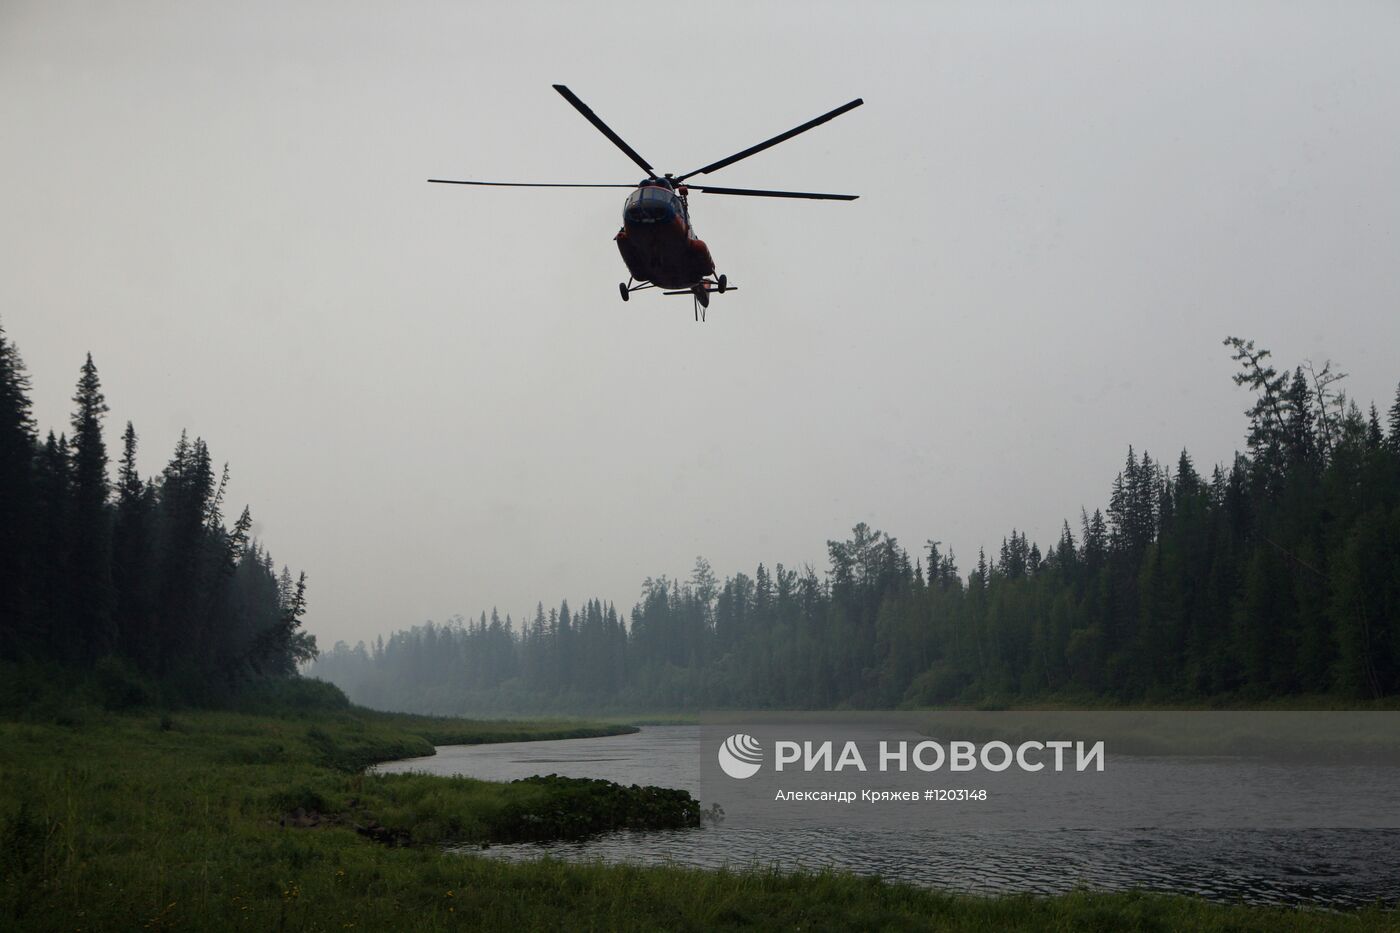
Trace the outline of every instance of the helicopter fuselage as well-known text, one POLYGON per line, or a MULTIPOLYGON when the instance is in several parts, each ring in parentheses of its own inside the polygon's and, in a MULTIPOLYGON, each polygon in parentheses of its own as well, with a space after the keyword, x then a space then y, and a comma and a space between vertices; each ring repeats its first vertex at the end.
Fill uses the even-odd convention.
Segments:
POLYGON ((665 289, 682 289, 696 286, 715 271, 714 262, 705 243, 696 237, 690 222, 684 189, 678 192, 662 183, 643 183, 633 191, 624 205, 622 228, 614 238, 631 276, 639 282, 648 282, 665 289))
POLYGON ((704 241, 695 236, 688 212, 688 194, 691 190, 718 195, 825 200, 856 200, 856 195, 728 187, 686 182, 689 177, 715 172, 805 132, 863 104, 859 98, 781 134, 725 158, 683 174, 657 175, 652 165, 623 140, 566 86, 555 84, 554 90, 648 175, 635 185, 623 183, 511 182, 452 179, 428 179, 437 183, 498 187, 603 188, 632 188, 624 207, 622 228, 614 238, 632 280, 618 284, 620 296, 625 303, 636 290, 657 289, 664 295, 693 295, 696 321, 702 321, 712 293, 722 294, 737 287, 729 284, 726 274, 716 274, 715 264, 704 241))

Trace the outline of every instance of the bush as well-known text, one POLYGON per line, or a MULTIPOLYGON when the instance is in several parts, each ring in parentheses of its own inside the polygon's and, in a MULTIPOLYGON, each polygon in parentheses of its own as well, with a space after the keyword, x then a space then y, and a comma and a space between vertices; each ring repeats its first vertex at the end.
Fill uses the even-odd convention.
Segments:
POLYGON ((234 704, 236 708, 249 712, 269 712, 276 713, 348 710, 351 704, 345 694, 336 686, 318 679, 297 677, 261 679, 248 683, 240 693, 234 704))
POLYGON ((525 841, 582 838, 599 833, 626 829, 639 830, 692 828, 701 825, 700 805, 688 791, 650 786, 625 786, 605 780, 563 777, 551 774, 512 781, 512 785, 539 789, 540 794, 513 801, 492 821, 492 835, 496 840, 525 841))
POLYGON ((58 708, 72 705, 76 682, 72 673, 54 664, 32 663, 0 663, 0 711, 39 721, 50 721, 58 708))
POLYGON ((970 679, 966 673, 957 669, 946 661, 938 661, 913 679, 905 695, 904 704, 916 706, 933 706, 950 702, 959 696, 969 685, 970 679))
POLYGON ((271 801, 278 810, 285 812, 300 810, 306 813, 323 813, 333 809, 332 805, 318 789, 306 784, 286 790, 274 795, 271 801))
POLYGON ((144 707, 151 704, 155 695, 154 689, 121 658, 110 656, 99 659, 94 668, 93 680, 98 701, 103 708, 112 711, 121 711, 144 707))

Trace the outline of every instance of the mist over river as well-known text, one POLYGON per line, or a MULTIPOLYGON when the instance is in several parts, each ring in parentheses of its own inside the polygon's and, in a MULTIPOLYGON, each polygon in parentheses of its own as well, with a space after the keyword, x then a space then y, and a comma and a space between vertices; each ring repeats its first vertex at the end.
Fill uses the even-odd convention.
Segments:
MULTIPOLYGON (((951 831, 912 822, 896 831, 878 826, 819 825, 790 810, 784 819, 754 822, 727 806, 728 817, 695 830, 614 833, 584 841, 505 845, 463 851, 512 861, 545 857, 707 867, 833 868, 926 886, 976 893, 1063 893, 1079 887, 1101 890, 1143 888, 1247 903, 1344 907, 1400 900, 1400 829, 1062 829, 951 831)), ((416 771, 502 781, 549 773, 690 790, 705 808, 719 802, 701 780, 702 732, 701 726, 648 726, 635 734, 592 739, 439 747, 437 756, 385 763, 380 772, 416 771)), ((1200 780, 1201 763, 1172 758, 1132 758, 1134 779, 1170 786, 1200 780)), ((1215 785, 1220 812, 1250 807, 1249 790, 1225 780, 1215 785)), ((1049 804, 1029 792, 1015 802, 1029 813, 1049 804)), ((1387 773, 1351 769, 1354 780, 1387 780, 1387 773)), ((1295 778, 1284 769, 1271 778, 1285 783, 1295 778)))

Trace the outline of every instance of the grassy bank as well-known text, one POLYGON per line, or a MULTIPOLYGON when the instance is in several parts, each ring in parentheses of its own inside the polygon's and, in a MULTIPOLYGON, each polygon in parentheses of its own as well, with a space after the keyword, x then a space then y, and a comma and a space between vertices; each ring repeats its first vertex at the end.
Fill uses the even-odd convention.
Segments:
POLYGON ((0 928, 47 930, 231 929, 247 930, 435 929, 948 929, 952 930, 1069 929, 1341 930, 1400 929, 1395 914, 1372 911, 1342 915, 1220 906, 1184 898, 1081 894, 1057 898, 971 898, 844 876, 706 872, 677 869, 507 863, 444 853, 436 844, 448 840, 496 841, 521 837, 520 826, 565 836, 598 827, 575 822, 579 814, 603 814, 613 825, 660 825, 677 811, 676 800, 623 796, 597 782, 526 782, 500 784, 417 775, 366 775, 358 770, 364 762, 430 753, 434 741, 498 741, 617 731, 617 726, 468 722, 371 713, 359 710, 108 712, 82 708, 0 722, 0 928))
MULTIPOLYGON (((889 707, 838 707, 828 710, 770 707, 722 707, 674 709, 658 708, 577 707, 568 713, 599 723, 666 726, 697 725, 708 715, 839 712, 894 712, 901 713, 967 711, 990 712, 1183 712, 1191 711, 1240 712, 1367 712, 1400 711, 1400 697, 1366 699, 1317 694, 1277 697, 1254 697, 1230 694, 1196 698, 1126 701, 1103 696, 1058 693, 1032 696, 992 697, 966 702, 953 702, 932 706, 912 704, 889 707)), ((559 710, 545 710, 533 715, 533 720, 561 714, 559 710)), ((462 715, 481 715, 480 711, 472 710, 462 715)), ((460 721, 450 717, 442 717, 445 722, 460 721)))

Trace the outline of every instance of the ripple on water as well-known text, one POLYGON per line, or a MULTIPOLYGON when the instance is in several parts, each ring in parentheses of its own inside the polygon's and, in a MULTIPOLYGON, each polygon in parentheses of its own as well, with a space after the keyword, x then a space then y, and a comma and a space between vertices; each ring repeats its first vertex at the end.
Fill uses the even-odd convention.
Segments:
MULTIPOLYGON (((837 869, 965 892, 1059 894, 1083 887, 1100 890, 1149 889, 1254 904, 1348 907, 1400 900, 1400 830, 1192 830, 984 832, 952 833, 917 827, 896 833, 862 828, 747 828, 732 819, 696 830, 615 833, 585 841, 499 845, 488 849, 464 848, 462 852, 510 861, 549 857, 577 861, 679 865, 706 868, 837 869)), ((649 727, 633 735, 539 743, 443 748, 436 757, 386 765, 384 771, 414 770, 506 781, 545 772, 682 788, 699 794, 696 776, 700 727, 649 727)))

